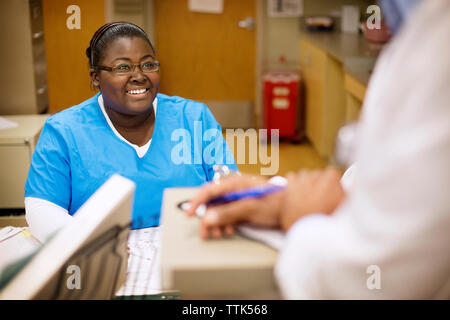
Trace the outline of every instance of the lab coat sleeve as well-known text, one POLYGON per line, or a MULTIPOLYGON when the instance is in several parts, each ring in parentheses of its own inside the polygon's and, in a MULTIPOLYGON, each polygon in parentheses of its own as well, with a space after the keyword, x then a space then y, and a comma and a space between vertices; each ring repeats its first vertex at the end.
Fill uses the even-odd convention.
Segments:
POLYGON ((361 120, 361 136, 356 158, 358 170, 355 174, 353 186, 346 199, 332 215, 313 214, 297 221, 288 232, 275 270, 275 274, 284 297, 290 299, 411 299, 450 298, 450 204, 448 192, 450 188, 450 132, 449 128, 450 76, 450 43, 442 39, 450 39, 450 3, 445 1, 423 1, 403 29, 378 60, 365 100, 361 120))

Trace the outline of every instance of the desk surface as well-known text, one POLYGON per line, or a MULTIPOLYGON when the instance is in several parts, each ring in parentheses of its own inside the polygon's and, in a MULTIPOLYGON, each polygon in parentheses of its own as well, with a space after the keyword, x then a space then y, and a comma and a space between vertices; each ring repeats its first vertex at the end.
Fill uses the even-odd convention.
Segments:
POLYGON ((23 143, 25 139, 30 138, 34 138, 41 130, 45 122, 50 115, 48 114, 44 114, 42 115, 16 115, 0 116, 1 117, 9 121, 11 121, 17 124, 17 126, 13 128, 4 129, 0 130, 0 143, 5 144, 23 143))
POLYGON ((199 219, 186 217, 182 211, 176 207, 179 202, 190 199, 198 190, 194 188, 175 188, 164 191, 162 214, 162 248, 161 252, 162 284, 164 290, 179 290, 182 298, 235 299, 244 298, 271 299, 279 297, 273 273, 273 269, 278 255, 277 251, 259 242, 247 239, 237 235, 229 239, 202 240, 199 235, 198 227, 199 219))

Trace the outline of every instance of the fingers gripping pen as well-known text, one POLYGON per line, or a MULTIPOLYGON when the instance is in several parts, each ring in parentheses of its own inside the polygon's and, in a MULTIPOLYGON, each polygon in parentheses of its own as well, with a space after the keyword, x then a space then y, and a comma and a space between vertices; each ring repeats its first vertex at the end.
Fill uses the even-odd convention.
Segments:
MULTIPOLYGON (((205 213, 208 206, 228 203, 234 201, 247 198, 258 198, 263 197, 272 193, 282 191, 284 188, 284 186, 276 185, 269 183, 265 184, 254 187, 227 193, 219 197, 213 199, 209 201, 205 204, 199 206, 195 212, 198 217, 203 217, 205 213)), ((185 211, 189 209, 191 205, 189 200, 178 203, 178 207, 182 210, 185 211)))

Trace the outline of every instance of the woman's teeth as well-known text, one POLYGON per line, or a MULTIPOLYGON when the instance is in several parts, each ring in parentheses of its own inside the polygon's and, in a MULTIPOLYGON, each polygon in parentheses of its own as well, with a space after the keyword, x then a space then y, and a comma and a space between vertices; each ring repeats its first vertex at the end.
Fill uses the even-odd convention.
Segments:
POLYGON ((130 90, 126 91, 127 93, 132 94, 141 94, 146 92, 148 90, 146 89, 139 89, 137 90, 130 90))

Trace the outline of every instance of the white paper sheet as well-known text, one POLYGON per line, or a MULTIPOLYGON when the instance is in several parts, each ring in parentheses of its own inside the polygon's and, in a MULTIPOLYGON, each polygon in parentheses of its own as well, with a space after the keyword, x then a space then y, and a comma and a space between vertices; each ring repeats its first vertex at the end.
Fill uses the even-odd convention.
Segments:
POLYGON ((18 127, 18 123, 14 122, 3 117, 0 117, 0 130, 14 128, 18 127))
POLYGON ((188 6, 189 10, 195 12, 212 13, 219 14, 223 13, 223 0, 189 0, 188 2, 188 6))
POLYGON ((244 224, 236 227, 237 232, 243 236, 247 238, 261 242, 268 246, 280 251, 284 240, 284 235, 282 231, 277 229, 262 228, 244 224))
POLYGON ((0 275, 4 267, 5 267, 9 264, 14 262, 30 254, 41 246, 41 243, 35 238, 31 234, 28 227, 18 227, 8 226, 0 229, 0 275))
POLYGON ((125 283, 117 293, 118 296, 130 296, 153 295, 162 293, 160 256, 161 242, 161 226, 135 230, 131 230, 128 241, 129 253, 127 275, 125 283))

